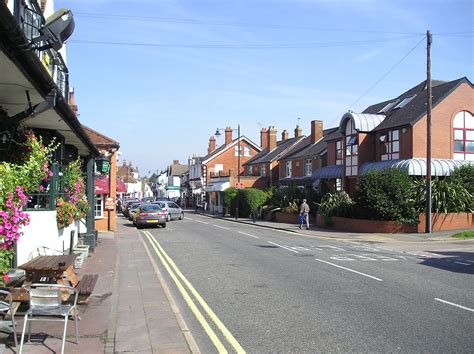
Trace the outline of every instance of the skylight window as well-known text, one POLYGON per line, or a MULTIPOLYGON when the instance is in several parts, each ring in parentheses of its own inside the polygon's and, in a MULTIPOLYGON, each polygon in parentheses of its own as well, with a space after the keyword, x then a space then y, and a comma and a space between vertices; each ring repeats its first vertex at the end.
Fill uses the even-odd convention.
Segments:
POLYGON ((393 106, 399 102, 399 100, 395 100, 395 101, 390 102, 387 104, 379 111, 376 113, 385 113, 389 111, 393 106))
POLYGON ((408 97, 404 99, 398 104, 394 107, 394 109, 401 108, 403 108, 405 106, 414 99, 416 95, 414 95, 409 97, 408 97))

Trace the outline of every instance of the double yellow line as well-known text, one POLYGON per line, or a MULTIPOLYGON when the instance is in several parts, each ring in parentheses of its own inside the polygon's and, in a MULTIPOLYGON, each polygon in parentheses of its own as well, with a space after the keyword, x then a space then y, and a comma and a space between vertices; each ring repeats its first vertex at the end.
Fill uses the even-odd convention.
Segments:
POLYGON ((144 230, 144 234, 160 259, 164 267, 176 285, 179 291, 195 316, 218 351, 220 353, 227 353, 226 349, 217 335, 210 325, 205 316, 195 304, 195 299, 197 301, 207 316, 212 321, 228 342, 237 353, 245 353, 244 350, 230 332, 191 284, 181 272, 171 258, 170 258, 150 232, 144 230), (194 301, 189 292, 195 297, 194 301))

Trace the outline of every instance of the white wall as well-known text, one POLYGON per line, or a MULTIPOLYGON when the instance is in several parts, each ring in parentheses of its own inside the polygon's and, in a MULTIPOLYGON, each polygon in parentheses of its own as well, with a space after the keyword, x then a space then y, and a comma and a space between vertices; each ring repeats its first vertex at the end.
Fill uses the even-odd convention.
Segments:
POLYGON ((30 224, 22 228, 23 234, 19 239, 17 246, 17 264, 20 265, 32 259, 38 255, 37 249, 40 247, 46 247, 50 249, 61 251, 69 249, 70 237, 70 231, 75 230, 74 243, 72 244, 77 245, 79 221, 76 221, 71 225, 66 228, 58 230, 56 220, 56 211, 30 211, 26 212, 30 215, 30 224))

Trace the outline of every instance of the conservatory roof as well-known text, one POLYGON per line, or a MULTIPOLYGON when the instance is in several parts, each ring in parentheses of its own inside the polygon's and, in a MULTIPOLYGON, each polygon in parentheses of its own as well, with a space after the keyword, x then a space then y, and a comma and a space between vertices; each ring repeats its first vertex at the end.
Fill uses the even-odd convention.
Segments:
MULTIPOLYGON (((363 174, 372 169, 376 169, 397 168, 402 170, 413 176, 426 176, 426 159, 422 158, 414 158, 412 159, 402 159, 372 162, 364 163, 360 168, 360 174, 363 174)), ((431 159, 431 176, 449 176, 455 168, 469 164, 474 165, 474 161, 464 160, 440 159, 431 159)))

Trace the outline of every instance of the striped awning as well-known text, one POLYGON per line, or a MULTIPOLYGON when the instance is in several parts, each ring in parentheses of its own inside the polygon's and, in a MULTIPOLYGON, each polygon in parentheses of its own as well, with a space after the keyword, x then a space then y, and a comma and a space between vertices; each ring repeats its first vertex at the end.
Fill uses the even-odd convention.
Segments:
POLYGON ((313 180, 326 179, 341 179, 343 176, 343 166, 341 165, 333 165, 331 166, 326 166, 319 169, 313 172, 312 177, 313 180))
MULTIPOLYGON (((412 159, 403 159, 382 161, 365 163, 360 167, 360 174, 363 174, 372 169, 376 169, 397 168, 402 170, 413 176, 426 176, 426 159, 422 158, 414 158, 412 159)), ((469 164, 474 165, 474 161, 445 159, 431 159, 431 176, 449 176, 455 168, 469 164)))

